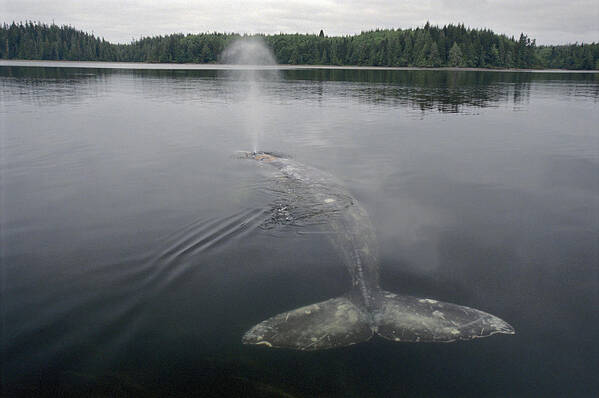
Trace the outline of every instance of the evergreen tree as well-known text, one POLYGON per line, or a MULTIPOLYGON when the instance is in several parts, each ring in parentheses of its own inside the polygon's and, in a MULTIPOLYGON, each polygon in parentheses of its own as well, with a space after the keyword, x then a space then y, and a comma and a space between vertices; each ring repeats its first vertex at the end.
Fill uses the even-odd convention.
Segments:
POLYGON ((463 67, 464 65, 463 57, 462 52, 459 46, 455 41, 449 52, 449 66, 456 67, 463 67))
POLYGON ((439 52, 437 44, 434 41, 431 45, 430 49, 428 66, 437 67, 441 65, 441 61, 440 59, 439 52))

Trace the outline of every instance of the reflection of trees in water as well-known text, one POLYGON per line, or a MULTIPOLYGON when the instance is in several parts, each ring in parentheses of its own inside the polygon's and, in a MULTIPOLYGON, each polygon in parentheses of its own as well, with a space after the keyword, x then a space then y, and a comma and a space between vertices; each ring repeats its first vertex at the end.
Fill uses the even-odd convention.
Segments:
MULTIPOLYGON (((446 87, 431 88, 419 87, 401 87, 385 86, 383 87, 369 87, 357 90, 359 99, 375 103, 388 104, 414 108, 423 111, 434 111, 450 113, 457 113, 462 112, 467 108, 481 108, 495 106, 501 102, 509 102, 509 88, 500 86, 491 86, 483 88, 461 87, 450 88, 446 87)), ((518 103, 528 96, 528 86, 518 88, 518 103)))
POLYGON ((94 98, 110 89, 106 81, 115 78, 130 78, 131 84, 139 83, 143 95, 149 98, 169 96, 177 96, 186 101, 193 92, 196 97, 207 93, 198 92, 197 79, 212 80, 220 76, 218 70, 155 70, 133 69, 81 68, 4 66, 0 68, 0 90, 8 95, 3 95, 3 100, 7 100, 11 97, 20 101, 40 105, 47 105, 67 103, 77 103, 89 98, 94 98))
POLYGON ((2 101, 9 101, 12 96, 22 102, 40 105, 46 105, 81 102, 85 98, 96 97, 102 82, 112 73, 108 69, 66 68, 26 67, 9 67, 0 67, 0 90, 4 93, 2 101))
POLYGON ((130 70, 121 70, 122 72, 126 72, 138 77, 147 77, 169 79, 203 78, 217 78, 223 74, 223 70, 218 70, 202 69, 198 70, 172 69, 132 69, 130 70))
MULTIPOLYGON (((311 96, 316 95, 319 101, 326 100, 327 93, 354 98, 365 102, 410 107, 423 111, 462 112, 470 108, 482 108, 511 103, 516 107, 529 101, 531 89, 543 96, 557 95, 575 98, 579 97, 599 101, 599 74, 493 72, 483 71, 428 70, 303 69, 282 71, 283 79, 289 81, 308 81, 307 85, 294 86, 293 90, 304 91, 311 96), (348 85, 328 85, 327 82, 342 82, 359 83, 348 85)), ((129 78, 134 85, 140 84, 143 95, 150 98, 165 98, 187 100, 214 100, 232 95, 222 81, 236 81, 221 70, 133 69, 72 68, 5 66, 0 68, 0 88, 3 92, 2 101, 7 102, 12 97, 28 103, 49 104, 81 101, 85 98, 94 97, 107 89, 106 81, 112 77, 129 78)), ((285 83, 275 83, 271 88, 275 96, 290 97, 289 88, 285 83)))
POLYGON ((181 103, 186 102, 221 103, 230 98, 232 94, 230 88, 224 82, 228 80, 238 80, 244 84, 248 82, 238 75, 228 75, 222 70, 129 70, 121 72, 135 77, 132 82, 145 98, 158 101, 165 101, 181 103))
POLYGON ((287 70, 284 75, 286 79, 294 80, 350 82, 373 84, 348 88, 346 93, 340 94, 355 97, 361 100, 370 102, 414 107, 423 111, 462 112, 464 108, 497 106, 501 103, 525 104, 529 101, 531 88, 540 89, 566 96, 581 96, 599 99, 599 74, 564 74, 474 71, 434 70, 405 70, 321 69, 319 70, 287 70))

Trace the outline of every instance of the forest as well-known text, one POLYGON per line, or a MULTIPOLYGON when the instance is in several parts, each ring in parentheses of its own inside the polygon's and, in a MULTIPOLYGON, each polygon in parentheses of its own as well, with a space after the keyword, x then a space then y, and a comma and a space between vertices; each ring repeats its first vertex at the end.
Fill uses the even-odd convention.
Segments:
MULTIPOLYGON (((517 38, 495 33, 488 29, 471 29, 461 24, 439 27, 428 23, 422 27, 411 29, 379 29, 346 36, 326 36, 322 30, 319 34, 285 34, 259 35, 272 50, 279 64, 415 67, 447 67, 552 69, 599 70, 599 43, 537 46, 535 40, 528 37, 523 33, 517 38)), ((173 63, 218 63, 227 44, 243 36, 232 33, 173 34, 164 36, 143 37, 126 44, 114 44, 92 34, 86 33, 69 26, 27 21, 22 23, 3 24, 0 28, 0 59, 93 61, 173 63)))

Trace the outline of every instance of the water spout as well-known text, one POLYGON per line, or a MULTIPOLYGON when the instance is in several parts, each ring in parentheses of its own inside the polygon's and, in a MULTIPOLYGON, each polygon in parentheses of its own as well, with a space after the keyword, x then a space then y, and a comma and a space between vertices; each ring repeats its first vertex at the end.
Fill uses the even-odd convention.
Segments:
POLYGON ((277 81, 280 77, 275 58, 272 52, 260 36, 249 36, 240 38, 231 43, 222 53, 221 62, 232 66, 227 73, 230 79, 235 82, 236 89, 241 89, 243 95, 244 123, 247 133, 251 140, 253 151, 257 152, 265 129, 264 121, 269 113, 268 104, 265 92, 265 86, 270 82, 277 81))

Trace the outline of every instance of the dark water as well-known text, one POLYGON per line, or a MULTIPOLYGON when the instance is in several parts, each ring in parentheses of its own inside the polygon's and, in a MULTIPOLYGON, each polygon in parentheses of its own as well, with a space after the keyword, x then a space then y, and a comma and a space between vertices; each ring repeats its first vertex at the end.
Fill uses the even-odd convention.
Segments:
POLYGON ((216 70, 189 71, 0 67, 0 200, 2 287, 2 392, 6 395, 52 395, 162 396, 166 395, 323 396, 596 396, 599 392, 599 131, 599 74, 572 74, 423 71, 285 70, 279 81, 265 82, 253 101, 247 100, 248 83, 216 70), (380 243, 382 286, 389 291, 444 300, 485 310, 510 322, 518 333, 453 344, 396 344, 378 338, 351 347, 311 353, 242 346, 239 338, 251 326, 275 314, 340 295, 347 289, 349 277, 316 222, 272 222, 278 199, 269 170, 231 157, 235 150, 251 149, 258 134, 260 149, 279 151, 337 176, 370 214, 380 243))

